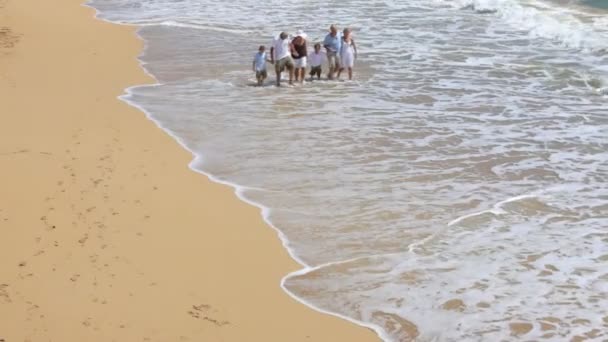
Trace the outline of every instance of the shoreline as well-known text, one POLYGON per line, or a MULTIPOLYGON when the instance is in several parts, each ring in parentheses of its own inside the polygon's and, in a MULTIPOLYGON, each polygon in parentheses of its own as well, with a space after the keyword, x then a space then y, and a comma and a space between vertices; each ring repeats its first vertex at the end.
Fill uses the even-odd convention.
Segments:
POLYGON ((0 0, 0 16, 11 33, 0 36, 7 43, 0 46, 0 93, 6 94, 4 126, 0 138, 0 165, 6 173, 0 180, 6 195, 0 198, 0 230, 6 242, 0 253, 0 316, 15 318, 0 324, 0 338, 8 342, 20 340, 73 340, 256 341, 378 341, 374 333, 336 317, 316 312, 298 302, 281 289, 282 279, 299 268, 279 243, 276 235, 263 220, 257 208, 238 200, 225 184, 217 184, 183 166, 193 164, 192 156, 139 110, 116 99, 130 87, 152 81, 137 58, 144 44, 135 34, 136 26, 117 25, 95 17, 95 10, 78 0, 67 0, 57 4, 39 3, 32 0, 0 0))

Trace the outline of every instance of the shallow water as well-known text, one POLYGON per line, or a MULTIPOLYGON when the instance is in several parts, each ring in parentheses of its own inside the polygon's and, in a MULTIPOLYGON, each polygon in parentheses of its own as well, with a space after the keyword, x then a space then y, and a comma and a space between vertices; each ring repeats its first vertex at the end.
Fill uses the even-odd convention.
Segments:
POLYGON ((291 253, 306 268, 284 279, 285 289, 310 305, 375 327, 384 340, 496 341, 522 339, 564 341, 581 335, 600 341, 608 336, 608 12, 573 1, 500 0, 324 1, 241 1, 237 3, 209 0, 93 0, 101 18, 143 26, 140 33, 148 44, 142 60, 161 85, 132 88, 126 100, 143 108, 156 121, 199 157, 193 167, 239 187, 241 196, 266 208, 267 219, 280 230, 291 253), (259 44, 267 44, 277 31, 305 29, 313 40, 321 40, 330 21, 353 28, 360 54, 353 82, 311 82, 291 88, 252 87, 251 59, 259 44))

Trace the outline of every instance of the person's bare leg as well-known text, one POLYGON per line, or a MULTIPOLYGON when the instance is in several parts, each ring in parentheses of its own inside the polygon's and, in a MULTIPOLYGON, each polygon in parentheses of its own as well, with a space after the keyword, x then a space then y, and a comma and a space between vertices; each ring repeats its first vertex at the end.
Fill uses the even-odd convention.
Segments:
POLYGON ((341 74, 343 70, 343 68, 339 68, 337 74, 337 79, 340 79, 341 74))
POLYGON ((352 73, 353 75, 352 67, 350 67, 349 66, 348 71, 349 80, 352 80, 352 73))
POLYGON ((277 67, 276 72, 276 85, 279 86, 280 86, 281 74, 280 68, 279 70, 277 67))
POLYGON ((290 85, 293 84, 294 71, 294 67, 293 66, 289 68, 289 83, 290 85))
POLYGON ((303 83, 305 78, 305 68, 300 68, 300 82, 303 83))

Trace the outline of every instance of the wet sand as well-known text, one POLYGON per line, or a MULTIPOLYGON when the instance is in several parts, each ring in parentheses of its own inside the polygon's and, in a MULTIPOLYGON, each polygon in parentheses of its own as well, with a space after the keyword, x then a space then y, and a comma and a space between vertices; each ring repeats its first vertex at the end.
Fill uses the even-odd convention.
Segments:
POLYGON ((0 341, 378 341, 373 332, 340 319, 314 311, 287 296, 279 286, 282 276, 299 268, 283 248, 275 232, 264 224, 258 209, 239 201, 229 187, 213 183, 186 167, 192 157, 141 112, 116 99, 126 87, 151 81, 135 61, 143 46, 131 27, 118 26, 93 19, 93 9, 81 6, 81 0, 44 1, 24 0, 0 0, 0 178, 0 341))

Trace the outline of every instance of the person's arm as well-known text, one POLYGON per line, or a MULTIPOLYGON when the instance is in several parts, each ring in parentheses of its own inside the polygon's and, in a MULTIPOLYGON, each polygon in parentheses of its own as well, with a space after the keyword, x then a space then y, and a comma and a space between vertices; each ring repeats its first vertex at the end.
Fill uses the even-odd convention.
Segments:
POLYGON ((271 61, 270 59, 271 64, 274 64, 274 47, 273 45, 270 49, 270 51, 271 61))
POLYGON ((252 69, 255 73, 256 70, 255 65, 256 64, 255 57, 252 64, 252 69))
POLYGON ((289 44, 289 48, 292 55, 299 56, 299 55, 294 46, 293 43, 290 42, 289 44))
POLYGON ((354 58, 357 59, 357 55, 358 55, 357 49, 354 39, 352 39, 352 43, 354 51, 354 58))
POLYGON ((323 45, 327 52, 328 51, 330 50, 330 46, 328 41, 328 37, 326 36, 323 42, 323 45))

